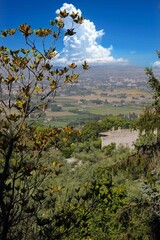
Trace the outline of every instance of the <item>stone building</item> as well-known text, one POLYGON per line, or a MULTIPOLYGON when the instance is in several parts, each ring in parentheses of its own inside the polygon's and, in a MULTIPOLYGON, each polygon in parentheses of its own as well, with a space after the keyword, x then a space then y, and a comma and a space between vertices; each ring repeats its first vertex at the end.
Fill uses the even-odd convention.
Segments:
POLYGON ((117 146, 121 145, 131 147, 129 148, 134 148, 134 142, 137 140, 139 133, 138 131, 134 131, 129 129, 119 129, 117 130, 116 130, 100 133, 101 140, 101 144, 102 148, 112 143, 116 143, 117 146))

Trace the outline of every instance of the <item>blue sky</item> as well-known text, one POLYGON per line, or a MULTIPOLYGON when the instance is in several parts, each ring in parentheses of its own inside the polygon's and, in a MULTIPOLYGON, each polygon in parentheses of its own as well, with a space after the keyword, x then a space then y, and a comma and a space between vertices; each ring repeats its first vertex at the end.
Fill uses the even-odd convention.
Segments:
MULTIPOLYGON (((160 38, 160 0, 91 0, 93 1, 85 0, 73 0, 69 1, 55 0, 44 1, 34 0, 29 0, 25 1, 19 0, 12 1, 8 0, 2 0, 0 8, 0 29, 4 29, 14 27, 26 22, 30 24, 35 28, 42 27, 46 27, 50 20, 50 19, 54 19, 56 10, 62 7, 64 3, 72 4, 76 9, 80 9, 83 15, 90 25, 89 26, 94 29, 91 35, 93 36, 92 40, 94 45, 93 49, 98 54, 94 61, 103 62, 120 63, 125 63, 143 66, 149 66, 157 61, 156 50, 160 48, 159 40, 160 38), (103 55, 101 59, 100 53, 103 55)), ((85 56, 88 60, 95 59, 91 51, 91 46, 89 46, 86 38, 85 47, 89 50, 81 49, 85 56)), ((59 57, 59 62, 61 58, 73 60, 73 58, 66 55, 66 46, 61 45, 62 54, 59 57)), ((14 39, 13 47, 20 47, 20 39, 14 39)), ((81 35, 83 35, 83 31, 88 31, 84 26, 79 33, 79 39, 81 39, 81 35)), ((73 47, 77 46, 77 39, 73 39, 67 43, 70 44, 75 41, 73 47)), ((8 43, 7 39, 0 40, 0 44, 8 43)), ((80 60, 82 59, 82 54, 78 53, 80 60)), ((160 65, 158 61, 156 65, 160 65)))

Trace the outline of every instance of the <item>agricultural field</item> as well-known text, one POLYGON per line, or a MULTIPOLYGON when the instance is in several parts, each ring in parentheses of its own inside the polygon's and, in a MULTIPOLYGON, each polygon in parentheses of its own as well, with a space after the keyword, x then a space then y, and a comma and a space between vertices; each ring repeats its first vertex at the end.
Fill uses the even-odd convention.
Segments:
POLYGON ((118 115, 125 116, 129 118, 134 115, 135 116, 139 116, 143 110, 146 105, 151 101, 151 97, 150 93, 144 90, 130 89, 121 89, 113 91, 106 91, 96 90, 90 95, 83 96, 79 95, 67 96, 58 96, 54 99, 55 105, 60 107, 60 111, 54 111, 54 107, 46 109, 45 113, 44 124, 48 123, 52 126, 61 127, 68 125, 78 126, 82 125, 87 121, 92 120, 99 119, 107 115, 112 115, 116 116, 118 115))
POLYGON ((147 104, 148 105, 152 100, 152 94, 150 89, 147 84, 147 79, 145 74, 144 69, 138 68, 110 68, 98 67, 91 69, 80 79, 78 83, 69 85, 61 89, 58 89, 57 94, 55 98, 50 100, 47 110, 43 113, 43 117, 39 118, 38 120, 48 125, 59 127, 63 127, 67 125, 80 126, 84 124, 90 120, 97 120, 107 115, 119 115, 124 116, 131 119, 134 119, 139 116, 147 104))

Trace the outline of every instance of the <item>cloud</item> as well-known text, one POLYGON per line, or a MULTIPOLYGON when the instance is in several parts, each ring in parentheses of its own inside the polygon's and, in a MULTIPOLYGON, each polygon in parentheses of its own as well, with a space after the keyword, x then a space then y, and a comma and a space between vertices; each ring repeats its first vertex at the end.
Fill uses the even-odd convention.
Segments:
MULTIPOLYGON (((63 40, 64 46, 62 50, 56 57, 56 58, 52 61, 57 63, 58 64, 64 64, 72 62, 78 63, 82 63, 85 59, 88 63, 95 65, 100 64, 114 64, 112 63, 124 64, 128 63, 128 60, 121 58, 114 58, 112 55, 113 46, 108 46, 110 47, 106 48, 99 44, 98 43, 97 41, 103 37, 105 31, 101 30, 97 31, 94 23, 87 19, 84 19, 84 20, 83 24, 79 25, 75 23, 74 26, 76 34, 72 36, 65 36, 63 40)), ((58 13, 61 10, 67 9, 65 10, 70 13, 78 11, 79 15, 83 15, 80 9, 77 9, 71 4, 64 3, 62 7, 55 12, 58 13)), ((63 20, 65 24, 64 29, 66 30, 73 27, 72 25, 72 21, 70 16, 69 16, 63 20)))
POLYGON ((160 67, 160 61, 156 61, 153 63, 153 67, 160 67))

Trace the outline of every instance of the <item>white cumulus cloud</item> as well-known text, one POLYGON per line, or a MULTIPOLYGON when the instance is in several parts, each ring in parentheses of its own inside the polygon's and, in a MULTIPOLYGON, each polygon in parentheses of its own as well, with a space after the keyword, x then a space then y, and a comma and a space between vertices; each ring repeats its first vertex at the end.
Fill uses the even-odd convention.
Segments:
POLYGON ((153 63, 153 67, 160 67, 160 61, 156 61, 153 63))
MULTIPOLYGON (((128 60, 121 58, 114 58, 112 55, 113 46, 109 46, 108 48, 103 47, 102 45, 98 44, 97 40, 101 38, 104 34, 104 31, 102 30, 97 31, 94 23, 87 19, 84 19, 84 22, 80 25, 74 23, 74 26, 76 34, 72 36, 64 36, 63 42, 64 46, 62 50, 56 57, 56 58, 52 61, 57 63, 58 64, 67 64, 73 62, 78 63, 82 63, 85 59, 88 63, 93 64, 108 64, 117 63, 124 64, 128 63, 128 60)), ((80 9, 77 9, 71 4, 64 3, 62 7, 56 11, 57 14, 61 10, 67 9, 65 10, 70 13, 74 12, 78 12, 80 16, 82 13, 80 9)), ((65 22, 64 28, 65 30, 69 29, 73 27, 73 23, 71 17, 69 16, 64 19, 64 24, 65 22)))

